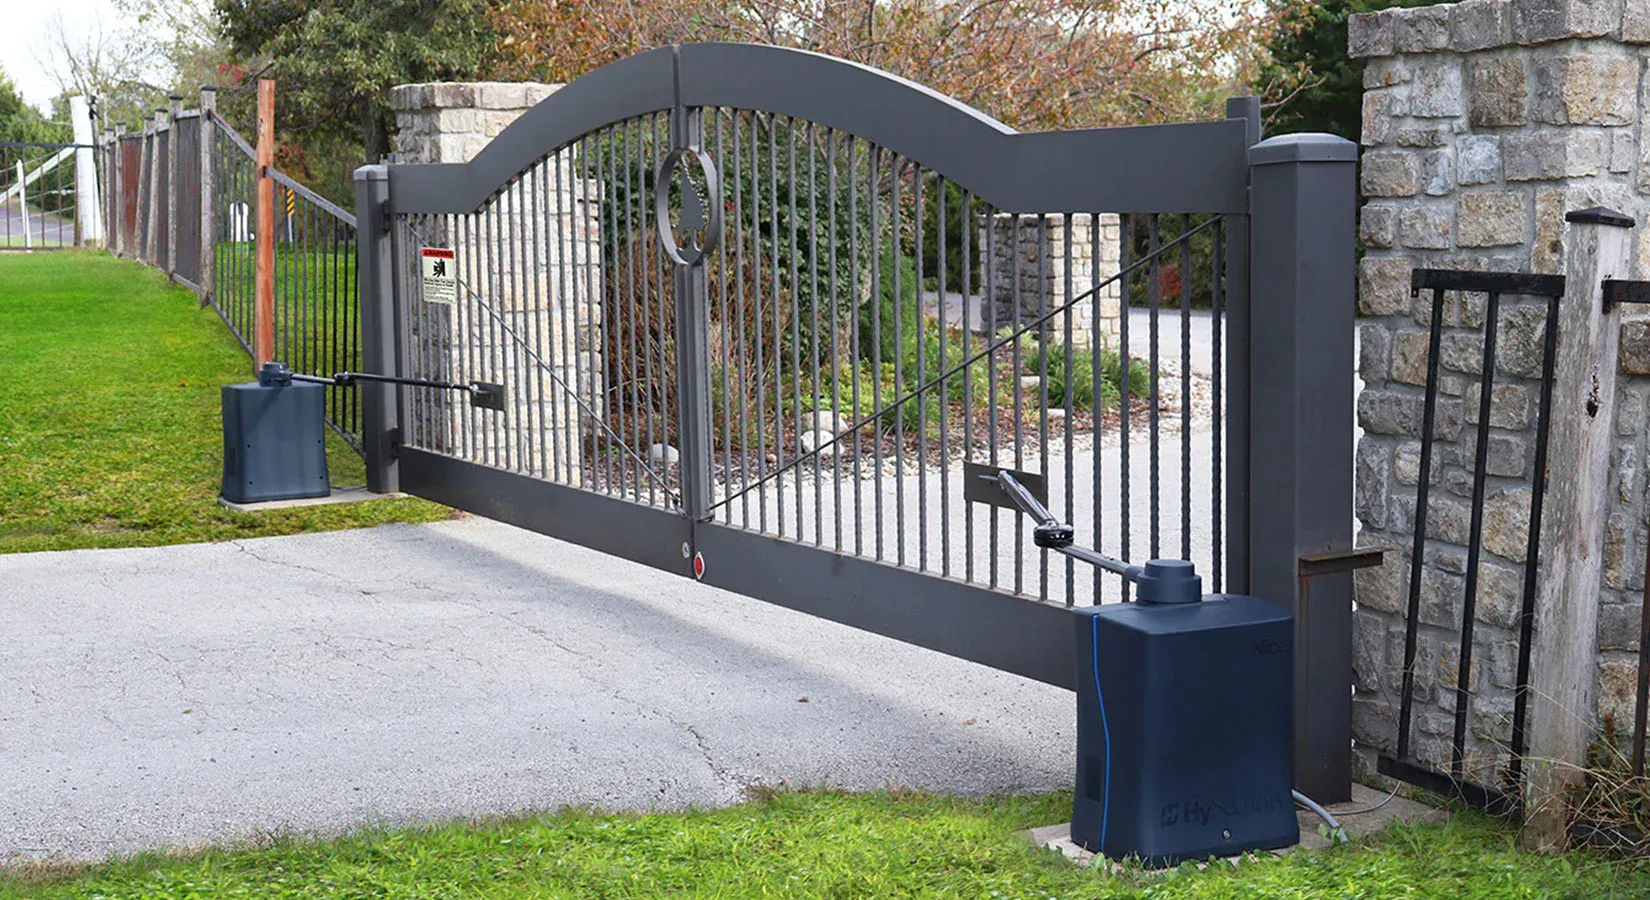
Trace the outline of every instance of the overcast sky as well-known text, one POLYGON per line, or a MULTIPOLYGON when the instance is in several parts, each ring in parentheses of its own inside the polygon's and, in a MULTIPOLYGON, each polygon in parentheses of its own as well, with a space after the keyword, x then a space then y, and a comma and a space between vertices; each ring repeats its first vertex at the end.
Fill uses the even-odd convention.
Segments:
POLYGON ((56 91, 56 84, 37 61, 36 56, 42 56, 46 29, 54 11, 60 10, 69 29, 88 29, 98 22, 111 31, 118 25, 117 12, 111 0, 0 0, 0 65, 30 103, 45 108, 56 91))

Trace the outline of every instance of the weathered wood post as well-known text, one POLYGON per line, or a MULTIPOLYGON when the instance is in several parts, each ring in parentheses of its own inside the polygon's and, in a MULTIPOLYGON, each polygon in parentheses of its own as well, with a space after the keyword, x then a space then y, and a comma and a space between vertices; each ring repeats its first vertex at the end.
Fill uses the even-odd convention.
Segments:
POLYGON ((258 83, 257 102, 256 163, 257 171, 255 253, 255 321, 254 360, 256 369, 274 358, 274 269, 275 265, 274 182, 269 173, 273 158, 274 80, 260 79, 258 83))
POLYGON ((1597 624, 1609 490, 1620 319, 1619 309, 1604 310, 1602 280, 1629 277, 1632 218, 1611 210, 1596 208, 1567 214, 1566 295, 1560 307, 1548 464, 1549 479, 1543 514, 1529 696, 1531 723, 1523 842, 1532 849, 1556 853, 1566 847, 1566 791, 1581 778, 1592 730, 1597 690, 1597 624))
POLYGON ((152 113, 144 117, 143 141, 140 155, 141 181, 144 203, 140 213, 141 233, 138 238, 139 248, 136 255, 143 262, 153 265, 155 253, 154 226, 157 213, 155 184, 157 164, 155 150, 158 142, 156 116, 152 113))
POLYGON ((214 122, 217 89, 211 85, 203 85, 200 89, 200 120, 199 125, 200 229, 198 279, 201 306, 205 307, 215 301, 216 244, 217 234, 214 171, 214 146, 216 142, 216 126, 214 122))
POLYGON ((168 96, 170 110, 168 119, 170 126, 167 147, 167 182, 168 212, 165 225, 167 240, 165 259, 165 270, 169 277, 175 276, 177 259, 178 222, 182 212, 182 202, 180 158, 179 121, 182 111, 182 94, 173 93, 168 96))

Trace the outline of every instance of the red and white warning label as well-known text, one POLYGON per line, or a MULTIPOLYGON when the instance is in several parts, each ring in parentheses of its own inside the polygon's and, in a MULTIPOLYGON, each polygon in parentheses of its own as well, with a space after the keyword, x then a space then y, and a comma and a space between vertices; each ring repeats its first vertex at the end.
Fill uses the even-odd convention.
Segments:
POLYGON ((455 253, 452 249, 442 248, 421 248, 423 299, 429 302, 453 303, 456 299, 456 274, 454 270, 455 253))

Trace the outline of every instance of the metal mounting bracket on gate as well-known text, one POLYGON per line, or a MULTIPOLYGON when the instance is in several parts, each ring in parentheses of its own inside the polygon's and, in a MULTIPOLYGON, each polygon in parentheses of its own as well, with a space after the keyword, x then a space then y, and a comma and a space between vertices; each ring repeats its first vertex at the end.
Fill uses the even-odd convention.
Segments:
POLYGON ((1602 310, 1606 313, 1611 312, 1616 305, 1623 303, 1650 303, 1650 281, 1618 279, 1606 279, 1601 282, 1602 292, 1602 310))
POLYGON ((465 383, 454 383, 369 373, 342 371, 330 377, 316 376, 289 372, 285 373, 285 380, 315 383, 341 387, 353 386, 360 382, 388 383, 445 390, 454 390, 467 392, 472 407, 490 409, 501 412, 505 410, 505 387, 500 383, 476 381, 465 383))
POLYGON ((1180 560, 1153 560, 1141 566, 1082 547, 1074 546, 1074 528, 1053 516, 1044 502, 1019 480, 1029 474, 1004 469, 986 470, 970 479, 992 484, 1020 511, 1032 517, 1036 522, 1032 538, 1038 547, 1055 551, 1119 575, 1138 586, 1137 599, 1142 602, 1163 604, 1196 603, 1202 598, 1202 582, 1191 562, 1180 560))

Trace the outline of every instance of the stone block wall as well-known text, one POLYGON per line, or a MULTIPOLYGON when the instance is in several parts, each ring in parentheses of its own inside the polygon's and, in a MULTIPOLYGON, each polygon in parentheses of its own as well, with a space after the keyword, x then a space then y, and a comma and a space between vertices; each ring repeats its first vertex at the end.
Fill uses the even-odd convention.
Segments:
MULTIPOLYGON (((1374 751, 1395 746, 1427 355, 1431 294, 1410 298, 1412 267, 1563 273, 1565 212, 1600 205, 1650 220, 1650 134, 1640 124, 1650 108, 1650 4, 1637 0, 1470 0, 1461 3, 1354 16, 1348 29, 1351 55, 1366 60, 1363 103, 1359 294, 1361 393, 1355 499, 1362 545, 1391 547, 1385 566, 1356 576, 1354 729, 1361 763, 1372 769, 1374 751)), ((1510 297, 1503 300, 1487 466, 1489 473, 1475 640, 1467 768, 1476 780, 1493 780, 1510 732, 1516 654, 1544 323, 1543 303, 1510 297)), ((1427 548, 1423 569, 1412 748, 1421 760, 1447 767, 1453 720, 1484 321, 1484 296, 1446 295, 1427 548)), ((1640 593, 1645 579, 1645 403, 1650 394, 1650 324, 1631 308, 1624 324, 1615 470, 1601 598, 1598 710, 1627 730, 1632 724, 1640 593)), ((1636 231, 1635 278, 1650 272, 1650 227, 1636 231)))
MULTIPOLYGON (((573 484, 582 484, 583 448, 594 426, 568 391, 574 387, 587 406, 599 409, 602 385, 602 248, 599 223, 601 184, 578 173, 568 158, 555 153, 516 178, 475 215, 454 218, 450 233, 439 219, 419 222, 415 241, 454 249, 460 285, 458 302, 450 304, 409 297, 409 318, 423 370, 458 380, 503 381, 509 401, 503 415, 470 409, 461 397, 441 396, 412 410, 409 437, 435 449, 573 484)), ((524 112, 554 92, 560 85, 501 83, 434 83, 397 86, 390 96, 396 119, 392 163, 467 163, 524 112)))
MULTIPOLYGON (((1098 258, 1094 239, 1095 217, 1091 214, 1075 214, 1067 218, 1064 214, 1030 215, 999 213, 990 218, 991 274, 995 296, 986 298, 995 304, 998 323, 1013 322, 1016 279, 1019 287, 1020 321, 1026 321, 1060 306, 1118 274, 1120 266, 1120 220, 1116 214, 1099 214, 1098 258)), ((1114 342, 1119 331, 1120 285, 1114 282, 1101 289, 1098 297, 1074 303, 1071 311, 1072 345, 1087 346, 1091 343, 1097 298, 1102 342, 1114 342)), ((1063 334, 1065 321, 1058 317, 1050 322, 1057 334, 1063 334)), ((986 234, 977 243, 982 253, 988 245, 986 234)))

